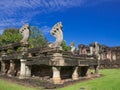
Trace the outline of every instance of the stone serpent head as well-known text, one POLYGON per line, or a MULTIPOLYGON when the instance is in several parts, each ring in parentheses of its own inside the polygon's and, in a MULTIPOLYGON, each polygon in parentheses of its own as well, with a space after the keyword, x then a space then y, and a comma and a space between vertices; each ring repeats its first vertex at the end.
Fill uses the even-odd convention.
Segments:
POLYGON ((29 37, 29 24, 26 24, 22 26, 19 30, 20 33, 23 37, 21 41, 22 42, 27 42, 29 37))
POLYGON ((49 47, 53 47, 51 48, 57 47, 61 47, 61 46, 63 39, 63 33, 62 29, 63 27, 61 22, 57 22, 59 23, 55 24, 50 32, 51 35, 56 38, 56 41, 54 43, 50 44, 49 43, 49 47))

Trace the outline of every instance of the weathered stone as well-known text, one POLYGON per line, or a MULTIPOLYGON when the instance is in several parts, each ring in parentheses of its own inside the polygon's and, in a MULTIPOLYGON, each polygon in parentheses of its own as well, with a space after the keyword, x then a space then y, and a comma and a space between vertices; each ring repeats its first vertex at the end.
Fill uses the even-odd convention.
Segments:
POLYGON ((75 52, 75 46, 74 42, 71 42, 71 46, 70 44, 71 50, 71 52, 74 56, 75 52))
POLYGON ((89 79, 91 76, 91 72, 89 66, 86 73, 86 75, 89 79))
POLYGON ((32 77, 31 76, 31 67, 30 66, 26 66, 26 71, 25 75, 26 73, 26 78, 32 77))
POLYGON ((21 61, 20 71, 20 75, 19 78, 22 79, 26 78, 26 60, 24 59, 19 60, 21 61))
MULTIPOLYGON (((89 51, 90 51, 88 46, 84 45, 81 45, 80 50, 80 55, 76 53, 75 52, 75 47, 74 43, 71 43, 71 52, 63 51, 61 46, 63 39, 62 23, 61 22, 57 22, 59 23, 55 24, 51 31, 50 30, 51 35, 55 37, 56 39, 56 41, 55 42, 44 47, 39 47, 33 48, 28 50, 28 43, 27 41, 29 37, 29 25, 24 25, 20 30, 20 32, 23 36, 23 40, 22 38, 21 42, 11 44, 2 48, 2 50, 0 47, 0 51, 3 52, 4 50, 5 54, 2 57, 1 61, 2 60, 6 60, 8 64, 10 60, 14 60, 16 64, 14 68, 14 64, 12 61, 10 64, 10 67, 9 72, 8 70, 9 66, 9 65, 5 65, 7 66, 7 70, 3 70, 4 72, 8 71, 9 74, 11 74, 14 70, 15 72, 15 76, 19 76, 20 79, 24 79, 30 77, 32 76, 30 75, 42 77, 48 77, 51 78, 53 73, 53 77, 52 79, 54 84, 60 84, 62 83, 61 76, 63 80, 64 77, 71 78, 71 76, 73 80, 77 80, 79 77, 80 76, 84 76, 86 75, 87 67, 90 66, 94 65, 98 65, 97 59, 92 55, 93 53, 93 49, 90 56, 89 54, 88 56, 89 51), (71 70, 68 69, 67 72, 68 70, 67 74, 63 77, 63 72, 65 72, 66 74, 66 68, 70 67, 71 70), (17 50, 20 46, 21 50, 20 51, 18 54, 17 50), (80 69, 82 70, 78 72, 78 67, 82 68, 80 69), (7 51, 9 50, 12 52, 8 54, 7 51), (73 72, 73 68, 74 66, 74 70, 73 72), (62 67, 63 69, 63 70, 61 69, 62 67), (32 70, 32 75, 31 73, 32 70), (71 53, 72 51, 72 55, 71 53), (12 58, 13 57, 15 58, 12 58), (17 60, 19 61, 16 61, 17 60)), ((89 72, 87 72, 87 75, 89 75, 89 72)), ((49 78, 45 78, 47 79, 49 78)))
POLYGON ((62 83, 60 75, 60 69, 62 68, 58 67, 52 67, 53 73, 53 83, 56 84, 61 84, 62 83))
POLYGON ((113 57, 112 57, 114 61, 116 60, 116 56, 113 52, 113 57))
POLYGON ((52 48, 60 47, 58 48, 62 49, 61 45, 63 40, 63 34, 62 27, 63 27, 61 22, 57 22, 59 23, 55 24, 50 32, 52 36, 53 36, 57 39, 56 40, 54 43, 47 45, 52 48))
POLYGON ((79 50, 79 55, 87 55, 87 53, 86 46, 82 44, 81 44, 78 46, 79 50))
POLYGON ((24 26, 20 28, 19 32, 21 33, 23 37, 21 41, 22 42, 27 43, 29 36, 29 24, 25 24, 24 26))
POLYGON ((64 63, 64 59, 61 53, 54 53, 52 58, 51 61, 55 61, 59 63, 55 63, 55 65, 64 66, 65 62, 64 63))
POLYGON ((90 46, 90 55, 93 55, 93 48, 94 47, 90 46))
POLYGON ((74 80, 78 80, 79 78, 78 71, 78 67, 74 67, 74 70, 72 76, 73 81, 74 80))
POLYGON ((99 74, 99 66, 97 65, 94 66, 95 72, 96 77, 97 76, 101 76, 99 74))
POLYGON ((16 73, 15 72, 14 68, 15 70, 15 64, 13 60, 10 60, 10 65, 9 70, 7 74, 9 75, 7 76, 12 76, 16 73))
POLYGON ((4 73, 5 73, 5 62, 1 60, 1 72, 4 73))
POLYGON ((95 43, 95 54, 98 55, 99 53, 99 45, 96 41, 95 43))

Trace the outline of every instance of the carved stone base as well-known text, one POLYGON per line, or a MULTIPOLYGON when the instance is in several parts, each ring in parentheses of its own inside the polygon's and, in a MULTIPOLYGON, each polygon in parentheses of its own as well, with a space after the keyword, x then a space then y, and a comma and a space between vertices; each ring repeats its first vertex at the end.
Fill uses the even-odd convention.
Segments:
POLYGON ((72 75, 72 79, 74 80, 78 80, 78 78, 79 80, 78 75, 72 75))
POLYGON ((95 72, 95 76, 100 76, 99 73, 99 66, 94 66, 95 72))
POLYGON ((25 63, 26 65, 26 60, 25 59, 21 59, 21 62, 20 73, 19 79, 24 79, 26 75, 26 70, 25 65, 26 67, 25 63))
POLYGON ((62 84, 61 78, 60 77, 57 77, 53 78, 54 85, 55 84, 62 84))
POLYGON ((26 66, 26 60, 22 59, 21 60, 21 67, 19 79, 23 79, 31 77, 31 68, 28 66, 26 66))
POLYGON ((88 66, 88 69, 86 73, 87 78, 91 78, 91 72, 88 66))
POLYGON ((21 75, 20 74, 19 79, 25 79, 26 77, 21 75))
POLYGON ((26 67, 26 78, 32 77, 31 76, 31 67, 27 66, 26 67))
POLYGON ((61 83, 60 71, 60 67, 52 67, 53 73, 53 83, 56 84, 61 84, 62 82, 61 83))
POLYGON ((10 60, 10 65, 7 75, 11 77, 12 75, 13 77, 15 73, 14 68, 15 70, 15 64, 13 60, 10 60))
POLYGON ((1 70, 2 74, 5 74, 5 62, 3 61, 1 61, 1 70))
POLYGON ((75 67, 72 75, 72 79, 74 80, 78 80, 79 78, 78 71, 78 67, 75 67))

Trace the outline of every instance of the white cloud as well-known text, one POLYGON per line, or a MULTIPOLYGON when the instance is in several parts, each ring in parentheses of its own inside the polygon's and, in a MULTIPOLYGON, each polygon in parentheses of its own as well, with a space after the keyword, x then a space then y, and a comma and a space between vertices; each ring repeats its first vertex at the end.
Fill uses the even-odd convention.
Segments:
POLYGON ((64 7, 65 8, 67 8, 76 6, 80 6, 82 2, 82 0, 3 0, 5 1, 0 1, 0 7, 1 5, 0 10, 1 12, 2 10, 2 12, 10 15, 15 14, 15 11, 16 13, 19 9, 21 12, 27 9, 30 10, 35 10, 37 8, 42 9, 38 12, 41 12, 41 10, 48 10, 46 9, 53 10, 51 11, 57 10, 64 7))
POLYGON ((45 34, 51 33, 50 32, 50 31, 52 27, 46 26, 42 26, 44 27, 41 27, 42 32, 45 34))
POLYGON ((30 22, 34 16, 38 14, 51 12, 59 10, 65 10, 63 9, 73 7, 80 6, 82 4, 82 0, 0 0, 0 7, 1 5, 0 10, 0 29, 3 29, 7 27, 21 26, 22 24, 30 22))
MULTIPOLYGON (((87 0, 0 0, 0 30, 2 30, 7 27, 14 27, 18 26, 18 27, 25 23, 31 22, 33 17, 39 14, 43 13, 47 13, 57 11, 65 10, 69 8, 75 7, 79 7, 85 5, 85 4, 89 4, 90 2, 105 1, 103 0, 89 0, 91 1, 87 0)), ((36 23, 38 23, 37 20, 36 23)))

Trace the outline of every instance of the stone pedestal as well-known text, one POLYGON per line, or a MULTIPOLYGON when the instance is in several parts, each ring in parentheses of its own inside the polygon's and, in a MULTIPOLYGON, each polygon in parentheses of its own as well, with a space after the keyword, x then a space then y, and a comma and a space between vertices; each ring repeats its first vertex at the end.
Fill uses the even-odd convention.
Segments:
POLYGON ((1 72, 4 73, 5 73, 5 62, 3 61, 1 61, 1 72))
POLYGON ((26 60, 24 59, 19 60, 21 61, 20 74, 19 78, 22 79, 24 79, 26 76, 26 60))
POLYGON ((74 67, 74 70, 72 76, 73 81, 74 80, 78 80, 79 78, 78 71, 78 67, 74 67))
POLYGON ((98 76, 99 76, 99 66, 95 65, 97 66, 94 66, 95 71, 95 75, 98 76))
POLYGON ((86 75, 89 79, 91 76, 91 72, 89 66, 86 73, 86 75))
POLYGON ((82 51, 80 47, 79 49, 79 55, 83 54, 82 53, 82 51))
POLYGON ((10 65, 8 73, 9 76, 11 76, 15 74, 14 67, 15 69, 15 64, 13 60, 10 60, 10 65))
POLYGON ((90 55, 93 55, 93 48, 94 47, 90 46, 90 55))
POLYGON ((61 84, 60 69, 60 67, 52 67, 53 73, 53 83, 56 84, 61 84))
POLYGON ((27 66, 26 67, 26 78, 32 77, 31 76, 31 67, 27 66))
POLYGON ((112 58, 115 62, 116 58, 116 56, 117 55, 113 54, 112 58))

